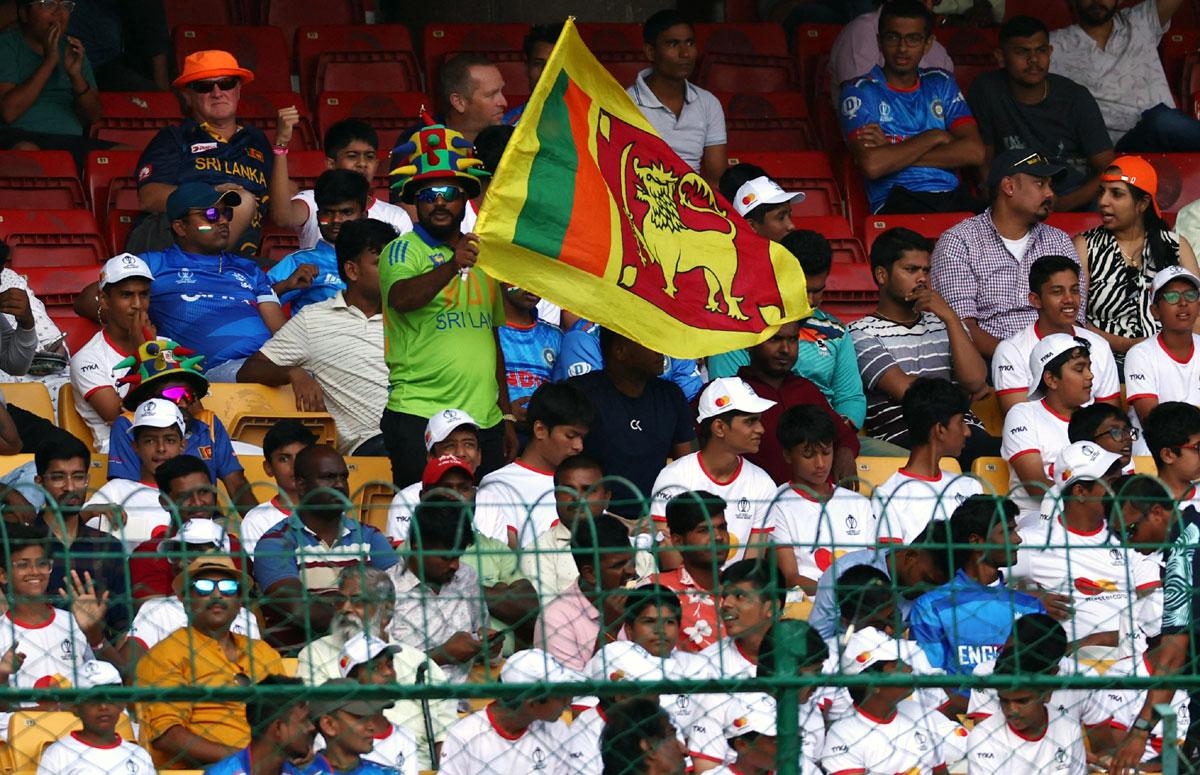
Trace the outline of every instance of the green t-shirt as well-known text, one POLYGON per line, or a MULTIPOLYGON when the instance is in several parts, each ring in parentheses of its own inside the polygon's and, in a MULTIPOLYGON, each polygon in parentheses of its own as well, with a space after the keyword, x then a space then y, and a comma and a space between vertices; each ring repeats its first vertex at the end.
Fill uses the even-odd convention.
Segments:
MULTIPOLYGON (((65 135, 81 135, 85 132, 74 108, 74 91, 69 77, 60 65, 55 67, 46 84, 31 106, 9 126, 27 131, 65 135)), ((27 80, 42 63, 44 57, 32 51, 16 24, 0 33, 0 83, 20 84, 27 80)), ((85 54, 82 66, 82 76, 94 90, 96 86, 90 62, 85 54)), ((67 38, 63 35, 60 42, 60 48, 65 48, 67 38)))
POLYGON ((424 307, 401 314, 386 304, 391 286, 397 281, 422 275, 451 260, 454 248, 437 242, 420 225, 388 244, 380 257, 381 290, 384 302, 385 357, 389 370, 388 410, 427 418, 449 407, 466 411, 486 429, 502 421, 497 402, 495 329, 506 323, 500 285, 477 267, 470 270, 465 281, 459 273, 424 307))

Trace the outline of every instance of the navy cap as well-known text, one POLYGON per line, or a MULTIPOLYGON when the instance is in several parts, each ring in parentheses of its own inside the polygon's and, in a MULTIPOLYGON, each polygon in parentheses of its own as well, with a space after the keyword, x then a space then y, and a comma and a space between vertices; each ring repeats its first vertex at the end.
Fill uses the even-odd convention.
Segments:
POLYGON ((218 192, 212 185, 200 182, 188 182, 177 187, 168 197, 166 204, 166 214, 171 221, 182 218, 192 209, 204 209, 214 206, 220 201, 232 206, 238 206, 241 202, 240 195, 233 191, 218 192))
POLYGON ((994 188, 1002 178, 1022 173, 1038 177, 1048 177, 1055 181, 1067 172, 1067 168, 1063 165, 1054 162, 1037 152, 1027 149, 1009 149, 995 157, 990 165, 987 185, 994 188))

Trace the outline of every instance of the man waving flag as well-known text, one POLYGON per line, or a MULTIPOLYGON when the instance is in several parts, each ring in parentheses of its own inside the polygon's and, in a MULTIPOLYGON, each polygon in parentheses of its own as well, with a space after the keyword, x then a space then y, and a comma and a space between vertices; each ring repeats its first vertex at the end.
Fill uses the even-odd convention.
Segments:
POLYGON ((483 203, 475 231, 481 238, 479 265, 491 276, 526 289, 603 326, 677 358, 696 358, 750 346, 769 338, 780 324, 810 315, 803 271, 787 249, 758 237, 728 203, 672 151, 648 123, 623 89, 590 53, 569 18, 509 144, 483 203))

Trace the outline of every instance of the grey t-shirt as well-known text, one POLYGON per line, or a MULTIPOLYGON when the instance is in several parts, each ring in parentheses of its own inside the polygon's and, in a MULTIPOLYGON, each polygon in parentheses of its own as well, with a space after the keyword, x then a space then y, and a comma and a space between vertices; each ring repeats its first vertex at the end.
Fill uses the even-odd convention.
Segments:
POLYGON ((1088 158, 1114 147, 1096 101, 1086 89, 1068 78, 1052 74, 1047 76, 1049 86, 1045 99, 1034 105, 1026 105, 1017 101, 1008 87, 1004 71, 998 70, 981 74, 973 83, 966 98, 975 117, 984 143, 993 147, 997 155, 1008 149, 1029 149, 1067 164, 1068 176, 1054 188, 1058 194, 1073 192, 1090 177, 1088 158))

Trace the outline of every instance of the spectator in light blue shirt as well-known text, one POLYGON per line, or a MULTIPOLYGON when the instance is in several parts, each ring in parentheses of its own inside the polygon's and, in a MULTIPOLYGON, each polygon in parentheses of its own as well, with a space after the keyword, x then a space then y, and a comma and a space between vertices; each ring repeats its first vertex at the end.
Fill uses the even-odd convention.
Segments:
POLYGON ((307 305, 334 297, 345 285, 340 276, 334 244, 344 222, 367 218, 367 206, 370 195, 370 182, 358 172, 344 169, 333 169, 322 173, 315 185, 316 215, 321 238, 313 248, 295 252, 281 259, 267 274, 282 304, 290 304, 293 315, 307 305))

